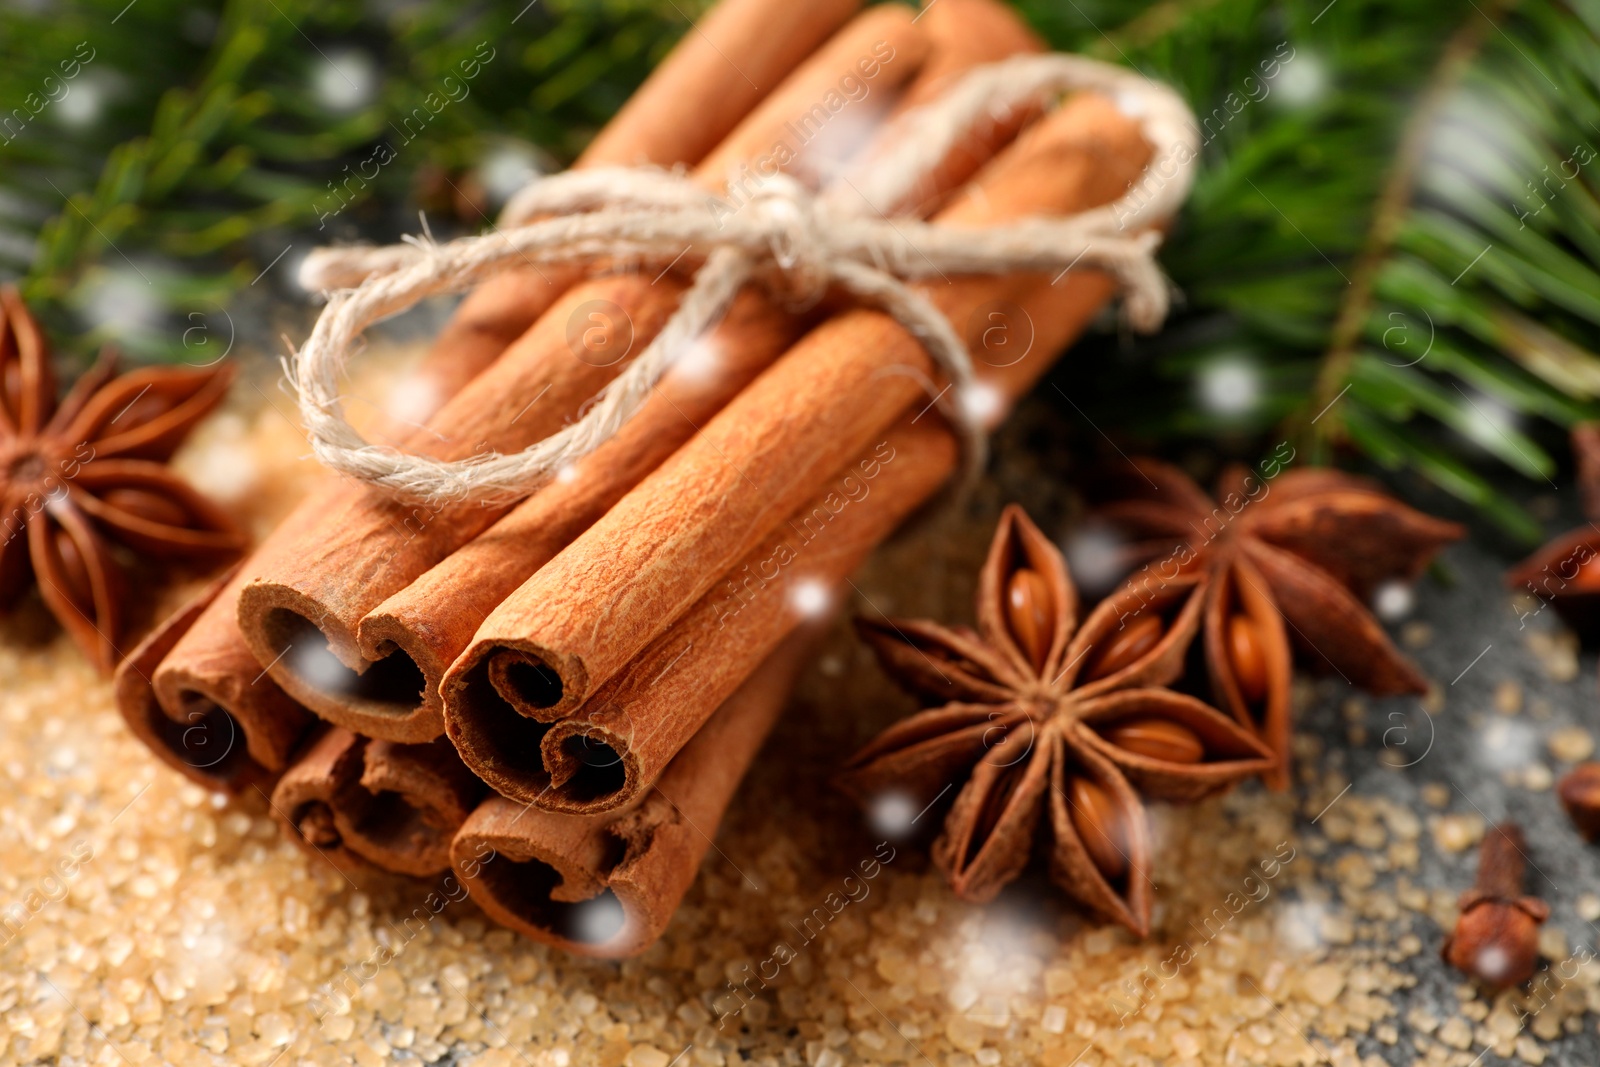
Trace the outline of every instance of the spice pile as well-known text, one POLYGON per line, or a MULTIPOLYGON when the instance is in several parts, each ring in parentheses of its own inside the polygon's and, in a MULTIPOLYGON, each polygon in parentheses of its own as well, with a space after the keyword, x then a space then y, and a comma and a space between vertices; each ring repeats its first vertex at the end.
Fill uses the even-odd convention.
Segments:
MULTIPOLYGON (((1457 584, 1424 587, 1403 643, 1429 676, 1453 678, 1489 643, 1496 647, 1424 711, 1408 700, 1367 701, 1334 680, 1297 685, 1297 779, 1290 795, 1249 787, 1190 808, 1154 808, 1156 898, 1147 940, 1088 920, 1045 882, 1024 877, 987 907, 959 902, 913 846, 883 842, 841 799, 815 793, 840 756, 911 707, 844 626, 834 630, 726 820, 713 851, 660 944, 619 967, 577 960, 497 929, 452 882, 340 873, 284 841, 266 804, 252 794, 226 803, 169 773, 125 733, 105 686, 66 639, 23 649, 6 633, 0 669, 19 683, 0 696, 0 905, 40 903, 1 946, 2 1064, 81 1055, 86 1062, 385 1063, 395 1056, 487 1067, 653 1067, 755 1063, 882 1063, 1104 1065, 1151 1061, 1346 1065, 1588 1062, 1600 1054, 1598 969, 1589 963, 1557 991, 1485 995, 1442 964, 1437 955, 1487 824, 1510 815, 1526 826, 1536 866, 1558 884, 1529 882, 1554 908, 1540 941, 1552 969, 1592 940, 1600 904, 1600 853, 1576 848, 1551 794, 1553 779, 1594 750, 1585 728, 1595 662, 1577 657, 1548 612, 1530 620, 1533 647, 1495 582, 1496 564, 1465 545, 1447 553, 1457 584), (1521 1029, 1517 1007, 1539 1008, 1521 1029), (780 941, 796 954, 777 967, 780 941)), ((988 495, 973 516, 889 545, 857 578, 856 610, 956 619, 966 609, 1000 509, 988 495)), ((206 426, 176 468, 206 489, 209 451, 225 444, 253 456, 267 490, 296 468, 304 445, 275 411, 231 409, 206 426)), ((996 444, 999 475, 1053 531, 1063 514, 1055 486, 1025 476, 1059 423, 1039 405, 996 444)))
MULTIPOLYGON (((613 433, 522 501, 453 488, 418 504, 382 480, 329 477, 238 565, 154 630, 117 671, 118 702, 131 730, 170 766, 207 788, 264 797, 296 841, 344 872, 370 865, 422 877, 454 869, 488 913, 515 930, 579 953, 622 958, 644 950, 668 924, 742 775, 771 726, 829 602, 865 556, 945 484, 958 467, 957 425, 929 412, 929 383, 945 375, 992 429, 1127 279, 1154 273, 1139 232, 1160 228, 1188 185, 1189 169, 1134 191, 1146 164, 1174 169, 1194 130, 1173 92, 1105 64, 1048 56, 1015 12, 998 0, 950 0, 927 6, 722 0, 641 88, 578 162, 578 170, 643 162, 689 170, 694 200, 781 218, 770 174, 815 193, 820 213, 934 221, 923 236, 1099 213, 1129 233, 1094 238, 1122 252, 1056 274, 990 271, 902 284, 859 264, 768 286, 730 283, 725 313, 613 433), (984 362, 970 384, 930 355, 944 348, 905 325, 907 307, 928 306, 981 351, 995 303, 1028 317, 1031 357, 984 362)), ((452 242, 447 251, 492 246, 511 268, 488 276, 481 261, 434 285, 473 289, 423 361, 412 411, 365 431, 437 463, 513 453, 582 426, 586 405, 604 410, 633 349, 673 336, 677 305, 710 299, 681 272, 717 277, 742 251, 689 252, 625 273, 508 256, 503 233, 452 242)), ((398 283, 369 264, 415 254, 406 246, 374 253, 329 251, 307 262, 330 296, 306 347, 314 350, 367 293, 393 313, 398 283)), ((325 424, 305 403, 317 455, 329 461, 325 424)), ((626 178, 608 171, 606 195, 633 205, 626 178)), ((400 272, 431 270, 444 251, 400 272)), ((305 402, 316 375, 296 378, 305 402)), ((564 209, 562 227, 589 220, 564 209)), ((373 464, 394 452, 363 449, 373 464)))
POLYGON ((1285 471, 1292 451, 1255 473, 1230 469, 1214 502, 1181 471, 1155 460, 1124 461, 1118 468, 1123 498, 1101 512, 1121 529, 1118 553, 1142 565, 1079 620, 1079 597, 1060 550, 1015 505, 1005 510, 978 580, 975 630, 920 620, 868 617, 858 626, 890 674, 934 707, 893 725, 848 762, 842 783, 867 808, 897 805, 944 816, 932 858, 964 900, 988 901, 1041 852, 1057 886, 1091 910, 1140 934, 1149 932, 1152 891, 1148 801, 1192 802, 1258 775, 1278 789, 1289 781, 1291 629, 1304 658, 1375 694, 1427 692, 1426 678, 1396 649, 1363 602, 1381 582, 1408 589, 1442 545, 1461 536, 1461 527, 1424 516, 1365 480, 1325 469, 1285 471), (1229 716, 1179 688, 1208 693, 1229 716))
MULTIPOLYGON (((999 525, 976 583, 977 630, 883 616, 947 599, 960 573, 930 532, 895 547, 854 586, 874 652, 934 708, 905 718, 848 635, 819 625, 832 591, 956 470, 956 434, 922 410, 933 365, 921 343, 887 314, 825 302, 798 311, 750 287, 707 342, 716 372, 683 361, 621 433, 521 504, 450 498, 418 508, 366 486, 326 480, 243 562, 166 618, 118 670, 114 695, 54 647, 30 659, 7 642, 0 764, 18 796, 0 818, 0 947, 17 961, 0 982, 12 1059, 382 1063, 397 1051, 429 1062, 708 1063, 805 1061, 1121 1063, 1137 1060, 1476 1064, 1490 1054, 1541 1063, 1551 1041, 1578 1045, 1600 991, 1590 952, 1563 931, 1600 918, 1600 899, 1563 890, 1551 872, 1592 861, 1552 847, 1548 817, 1526 839, 1508 818, 1555 807, 1541 740, 1561 764, 1589 756, 1581 730, 1498 680, 1491 724, 1449 714, 1496 662, 1424 666, 1401 655, 1367 607, 1380 582, 1412 582, 1458 531, 1351 477, 1326 471, 1224 472, 1213 500, 1176 468, 1141 460, 1116 475, 1122 497, 1100 511, 1123 532, 1135 578, 1084 612, 1059 549, 1019 508, 975 510, 999 525), (777 749, 717 843, 711 837, 820 641, 777 749), (888 727, 846 769, 869 825, 817 785, 871 728, 888 727), (1377 694, 1427 694, 1375 731, 1355 687, 1377 694), (1295 650, 1341 675, 1338 687, 1292 681, 1295 650), (579 955, 638 958, 609 969, 514 939, 511 930, 579 955), (1468 846, 1482 839, 1475 890, 1457 897, 1468 846), (1338 699, 1344 745, 1324 751, 1328 706, 1338 699), (1461 986, 1436 956, 1444 956, 1483 984, 1461 986), (1294 733, 1298 710, 1322 713, 1310 733, 1294 733), (160 774, 136 742, 188 778, 160 774), (1040 852, 1051 884, 1027 870, 1040 852)), ((579 163, 679 164, 726 193, 823 98, 865 105, 840 159, 795 152, 776 167, 825 189, 840 165, 871 164, 879 127, 973 67, 1038 48, 1014 14, 994 0, 947 0, 924 9, 725 0, 579 163)), ((89 375, 52 424, 40 338, 8 296, 3 415, 9 451, 50 456, 78 437, 106 453, 77 460, 71 504, 43 511, 26 536, 49 605, 104 665, 120 626, 114 568, 89 519, 145 549, 238 547, 235 527, 160 465, 221 394, 221 374, 89 375)), ((420 365, 409 413, 367 430, 444 460, 541 440, 605 385, 634 341, 658 330, 687 287, 669 263, 660 278, 506 272, 474 291, 420 365)), ((968 227, 1104 204, 1128 188, 1157 143, 1149 110, 1080 93, 1053 110, 1023 108, 963 137, 892 210, 968 227)), ((1018 304, 1043 355, 1063 349, 1111 293, 1105 276, 967 278, 920 292, 959 328, 995 302, 1018 304)), ((1041 358, 991 365, 981 379, 994 425, 1050 365, 1041 358)), ((1577 662, 1545 619, 1528 642, 1570 682, 1577 662)), ((1561 801, 1588 828, 1592 763, 1563 778, 1561 801)), ((1524 626, 1531 614, 1478 606, 1457 628, 1524 626)), ((266 410, 244 447, 265 453, 266 410)))

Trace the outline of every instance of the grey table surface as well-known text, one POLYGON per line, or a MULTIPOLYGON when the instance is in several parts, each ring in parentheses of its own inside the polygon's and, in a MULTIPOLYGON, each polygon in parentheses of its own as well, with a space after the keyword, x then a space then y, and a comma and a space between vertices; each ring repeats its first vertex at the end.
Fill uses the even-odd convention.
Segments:
MULTIPOLYGON (((1551 905, 1550 924, 1563 929, 1577 962, 1600 941, 1600 927, 1579 915, 1578 898, 1600 890, 1600 847, 1584 844, 1558 803, 1551 781, 1570 768, 1552 755, 1547 742, 1556 731, 1575 724, 1600 733, 1600 706, 1595 653, 1581 650, 1575 678, 1556 677, 1534 648, 1567 630, 1554 609, 1516 600, 1502 581, 1508 558, 1471 538, 1442 552, 1437 570, 1448 578, 1420 581, 1408 623, 1427 626, 1432 639, 1408 652, 1442 689, 1443 705, 1430 714, 1416 697, 1370 699, 1364 743, 1356 743, 1343 720, 1342 706, 1350 690, 1335 678, 1318 684, 1319 699, 1301 711, 1297 729, 1324 739, 1327 765, 1348 775, 1354 793, 1389 798, 1426 815, 1423 788, 1433 782, 1450 790, 1448 811, 1480 814, 1487 823, 1510 819, 1525 829, 1529 862, 1526 889, 1551 905), (1497 699, 1509 682, 1520 691, 1522 707, 1515 715, 1501 711, 1497 699)), ((1411 928, 1429 948, 1406 967, 1418 980, 1405 996, 1408 1006, 1434 1009, 1443 1018, 1455 1013, 1462 978, 1432 954, 1442 932, 1433 922, 1415 916, 1411 928)), ((1475 847, 1454 854, 1424 847, 1411 878, 1425 887, 1467 888, 1472 882, 1478 858, 1475 847)), ((1582 1032, 1565 1037, 1551 1049, 1551 1063, 1600 1064, 1600 1034, 1590 1017, 1582 1032)), ((1362 1048, 1397 1064, 1413 1062, 1404 1040, 1392 1048, 1367 1039, 1362 1048)), ((1502 1063, 1491 1051, 1481 1062, 1502 1063)))

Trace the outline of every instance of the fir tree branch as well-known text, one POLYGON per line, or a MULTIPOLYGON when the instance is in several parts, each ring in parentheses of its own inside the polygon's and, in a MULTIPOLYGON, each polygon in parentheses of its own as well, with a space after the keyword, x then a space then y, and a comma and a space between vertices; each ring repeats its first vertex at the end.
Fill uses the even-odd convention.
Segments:
POLYGON ((1108 39, 1095 46, 1090 53, 1098 58, 1111 59, 1124 47, 1137 50, 1147 49, 1180 30, 1193 16, 1207 12, 1219 6, 1224 0, 1161 0, 1107 35, 1108 39))
POLYGON ((1371 313, 1377 277, 1390 256, 1411 206, 1418 166, 1446 102, 1481 49, 1489 30, 1514 6, 1517 0, 1490 0, 1486 11, 1476 7, 1450 38, 1421 97, 1406 124, 1392 164, 1374 208, 1363 251, 1353 269, 1350 284, 1333 325, 1326 354, 1316 380, 1309 411, 1317 413, 1299 433, 1314 456, 1321 456, 1341 434, 1343 422, 1336 417, 1316 426, 1348 386, 1355 359, 1371 313))

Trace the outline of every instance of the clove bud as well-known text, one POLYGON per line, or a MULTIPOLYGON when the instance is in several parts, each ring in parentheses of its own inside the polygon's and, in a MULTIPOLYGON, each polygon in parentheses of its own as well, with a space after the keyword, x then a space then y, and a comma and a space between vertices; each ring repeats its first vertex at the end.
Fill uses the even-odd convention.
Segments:
POLYGON ((1474 887, 1461 895, 1459 902, 1460 913, 1454 930, 1440 952, 1448 964, 1495 990, 1521 985, 1532 977, 1538 960, 1538 928, 1549 916, 1549 907, 1540 899, 1522 894, 1525 866, 1525 840, 1519 826, 1505 822, 1490 829, 1480 847, 1478 872, 1474 887))
POLYGON ((1593 842, 1600 838, 1600 762, 1589 761, 1577 766, 1560 780, 1557 787, 1557 796, 1577 830, 1586 840, 1593 842))

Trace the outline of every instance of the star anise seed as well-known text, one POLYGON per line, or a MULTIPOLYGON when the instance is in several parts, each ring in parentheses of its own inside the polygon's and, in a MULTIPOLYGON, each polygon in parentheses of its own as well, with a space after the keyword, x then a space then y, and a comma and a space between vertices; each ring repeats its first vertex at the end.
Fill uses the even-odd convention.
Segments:
POLYGON ((1268 670, 1258 626, 1247 616, 1240 613, 1229 617, 1227 631, 1229 660, 1242 696, 1251 707, 1259 706, 1267 694, 1268 682, 1268 670))
POLYGON ((1037 668, 1042 666, 1051 641, 1049 592, 1043 578, 1036 572, 1023 567, 1012 576, 1008 587, 1007 610, 1011 631, 1029 660, 1037 668))
POLYGON ((1104 736, 1111 743, 1132 752, 1151 758, 1177 763, 1196 763, 1204 758, 1204 746, 1194 732, 1181 724, 1157 718, 1130 721, 1106 731, 1104 736))

